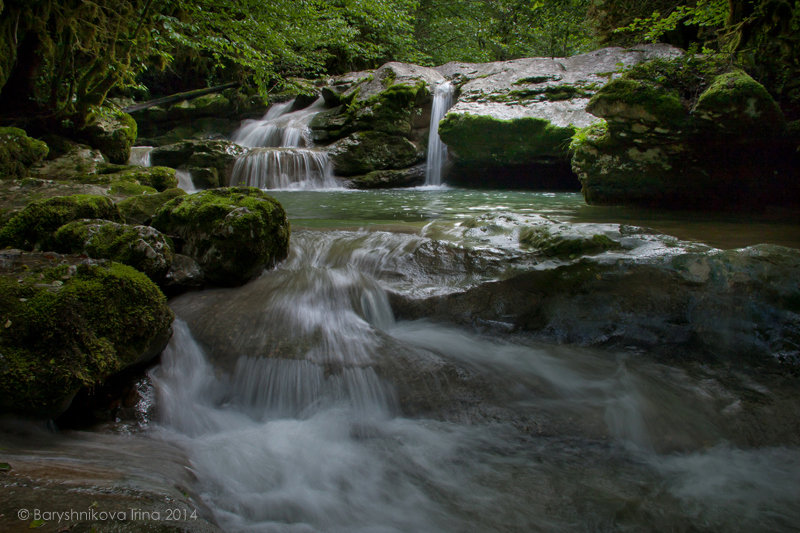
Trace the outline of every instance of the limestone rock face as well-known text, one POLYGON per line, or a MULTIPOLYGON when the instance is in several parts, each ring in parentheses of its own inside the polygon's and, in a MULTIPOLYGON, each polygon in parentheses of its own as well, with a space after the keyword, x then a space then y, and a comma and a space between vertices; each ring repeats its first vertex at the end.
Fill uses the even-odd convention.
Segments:
POLYGON ((563 165, 568 159, 568 140, 578 129, 597 122, 598 118, 587 112, 586 107, 591 97, 612 78, 619 76, 618 70, 655 58, 676 57, 683 52, 668 45, 644 45, 633 49, 607 48, 568 58, 529 58, 500 62, 477 64, 453 62, 435 69, 458 86, 456 102, 441 122, 439 131, 443 141, 449 146, 458 166, 457 175, 479 166, 481 175, 490 175, 505 172, 527 175, 527 183, 516 181, 515 185, 532 187, 553 185, 549 179, 537 184, 535 175, 552 176, 551 170, 538 171, 537 166, 563 165))
POLYGON ((742 71, 701 57, 641 64, 607 85, 592 98, 587 109, 605 120, 578 132, 572 140, 572 167, 580 179, 587 202, 595 204, 633 204, 683 208, 752 208, 780 199, 782 195, 795 196, 799 190, 791 169, 796 158, 784 137, 785 121, 776 103, 763 87, 742 71))
POLYGON ((81 387, 94 385, 129 366, 152 359, 164 348, 170 336, 173 314, 160 290, 148 277, 126 265, 52 253, 30 253, 12 249, 0 251, 0 318, 5 327, 0 330, 0 411, 17 413, 50 419, 63 412, 81 387))
POLYGON ((247 187, 233 187, 205 191, 192 195, 180 196, 168 202, 154 216, 152 226, 167 235, 173 236, 179 244, 176 251, 195 260, 204 272, 208 281, 215 284, 228 286, 241 285, 259 274, 265 269, 288 256, 289 224, 285 211, 279 203, 259 189, 247 187))

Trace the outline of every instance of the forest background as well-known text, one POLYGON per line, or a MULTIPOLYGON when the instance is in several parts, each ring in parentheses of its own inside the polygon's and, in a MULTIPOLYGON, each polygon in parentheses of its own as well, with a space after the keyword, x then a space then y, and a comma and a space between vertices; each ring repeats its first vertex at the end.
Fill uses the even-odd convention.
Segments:
POLYGON ((798 118, 800 107, 800 9, 799 0, 698 0, 687 3, 674 0, 86 0, 0 0, 0 115, 7 124, 22 121, 30 129, 66 129, 83 127, 108 96, 129 96, 138 100, 235 81, 266 97, 277 92, 302 91, 296 80, 372 68, 393 60, 432 66, 452 61, 483 62, 536 56, 563 57, 610 45, 627 46, 642 42, 668 42, 695 52, 720 55, 740 65, 770 90, 790 119, 798 118))

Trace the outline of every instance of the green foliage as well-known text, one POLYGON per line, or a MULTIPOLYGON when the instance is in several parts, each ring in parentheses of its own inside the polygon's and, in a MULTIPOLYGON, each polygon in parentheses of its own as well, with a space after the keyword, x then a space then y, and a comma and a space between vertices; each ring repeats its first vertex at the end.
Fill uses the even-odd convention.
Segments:
POLYGON ((679 5, 665 14, 659 11, 653 11, 648 17, 636 18, 628 25, 614 30, 616 32, 630 32, 646 41, 654 42, 661 40, 667 33, 676 31, 681 25, 688 26, 696 26, 701 29, 710 30, 704 33, 713 35, 723 27, 728 17, 728 0, 699 0, 691 5, 679 5))
POLYGON ((430 64, 441 64, 452 61, 484 62, 534 56, 567 56, 586 51, 592 47, 593 39, 586 21, 586 13, 591 0, 422 0, 416 19, 416 35, 420 50, 427 58, 430 64))

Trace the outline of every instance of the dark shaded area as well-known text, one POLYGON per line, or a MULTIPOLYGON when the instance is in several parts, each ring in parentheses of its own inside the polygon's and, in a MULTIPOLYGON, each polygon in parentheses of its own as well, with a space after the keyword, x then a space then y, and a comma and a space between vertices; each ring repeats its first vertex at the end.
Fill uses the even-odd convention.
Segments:
POLYGON ((580 191, 580 183, 576 175, 572 172, 569 162, 564 161, 549 163, 539 163, 520 165, 497 166, 466 164, 455 164, 449 173, 443 178, 447 183, 453 185, 480 188, 500 188, 522 190, 562 191, 580 191))

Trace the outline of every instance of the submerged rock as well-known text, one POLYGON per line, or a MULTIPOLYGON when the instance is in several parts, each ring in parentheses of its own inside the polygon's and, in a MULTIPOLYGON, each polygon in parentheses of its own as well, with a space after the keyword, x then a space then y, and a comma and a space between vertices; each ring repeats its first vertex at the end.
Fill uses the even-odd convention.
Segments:
POLYGON ((461 323, 504 324, 519 330, 531 332, 544 339, 575 344, 639 349, 670 358, 701 354, 720 360, 741 358, 755 362, 780 360, 800 364, 800 282, 795 274, 800 266, 800 250, 770 245, 759 245, 739 250, 685 253, 654 259, 583 260, 554 268, 527 272, 503 281, 491 282, 460 293, 415 300, 397 295, 393 296, 393 307, 400 317, 428 317, 461 323))
POLYGON ((701 57, 667 61, 655 61, 637 66, 607 85, 593 97, 587 109, 605 121, 578 132, 572 142, 572 166, 581 181, 586 202, 594 204, 635 204, 677 208, 698 207, 727 208, 758 207, 766 203, 795 198, 798 191, 791 144, 784 140, 785 121, 776 103, 763 87, 741 70, 731 70, 729 65, 701 57))
POLYGON ((0 332, 0 411, 18 413, 45 418, 53 417, 63 412, 81 387, 93 385, 129 366, 149 360, 159 354, 168 341, 173 314, 160 290, 147 276, 125 265, 51 253, 28 253, 17 250, 0 251, 0 321, 4 325, 0 332))
POLYGON ((47 155, 49 150, 46 143, 29 137, 25 131, 19 128, 3 127, 0 130, 0 179, 12 179, 26 177, 31 166, 43 160, 47 155))
POLYGON ((154 217, 151 225, 164 233, 177 238, 177 251, 196 260, 211 283, 228 286, 243 284, 288 255, 289 223, 285 212, 280 204, 271 197, 258 189, 246 187, 234 187, 222 189, 213 189, 196 194, 177 197, 165 204, 154 217))

